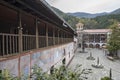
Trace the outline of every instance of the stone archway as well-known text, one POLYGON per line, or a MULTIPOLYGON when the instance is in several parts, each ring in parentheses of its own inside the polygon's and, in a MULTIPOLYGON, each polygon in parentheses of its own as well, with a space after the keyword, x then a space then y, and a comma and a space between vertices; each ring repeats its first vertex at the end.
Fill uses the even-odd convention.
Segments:
POLYGON ((100 48, 100 44, 96 44, 95 46, 96 48, 100 48))
POLYGON ((92 48, 94 47, 93 44, 89 44, 89 47, 92 48))
POLYGON ((88 48, 88 44, 84 44, 85 48, 88 48))

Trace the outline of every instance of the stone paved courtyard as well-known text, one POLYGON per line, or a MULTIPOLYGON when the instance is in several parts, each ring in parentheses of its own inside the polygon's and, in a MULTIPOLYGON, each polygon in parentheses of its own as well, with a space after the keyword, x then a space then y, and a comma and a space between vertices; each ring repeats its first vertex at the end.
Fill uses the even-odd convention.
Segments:
POLYGON ((80 49, 76 49, 78 50, 76 51, 75 56, 69 66, 69 68, 70 68, 74 69, 77 64, 82 64, 81 70, 82 69, 87 69, 85 68, 90 69, 92 69, 92 73, 91 73, 87 75, 83 75, 88 77, 89 78, 85 80, 100 80, 101 77, 105 76, 109 76, 109 71, 111 67, 112 71, 112 76, 113 80, 120 80, 120 60, 118 60, 112 61, 107 59, 103 51, 104 50, 96 49, 87 49, 85 50, 89 53, 82 53, 78 52, 80 51, 80 49), (91 64, 97 63, 97 57, 99 57, 100 64, 101 64, 105 67, 102 69, 97 69, 92 67, 91 64), (88 60, 86 59, 90 54, 91 51, 92 55, 95 59, 96 60, 88 60))

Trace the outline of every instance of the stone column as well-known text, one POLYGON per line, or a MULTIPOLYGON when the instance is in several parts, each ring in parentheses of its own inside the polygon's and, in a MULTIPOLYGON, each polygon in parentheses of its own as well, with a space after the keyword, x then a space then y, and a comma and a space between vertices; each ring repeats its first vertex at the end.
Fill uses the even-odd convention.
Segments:
POLYGON ((94 36, 94 44, 96 42, 95 39, 95 33, 94 36))
POLYGON ((100 44, 101 42, 101 33, 100 35, 100 44))

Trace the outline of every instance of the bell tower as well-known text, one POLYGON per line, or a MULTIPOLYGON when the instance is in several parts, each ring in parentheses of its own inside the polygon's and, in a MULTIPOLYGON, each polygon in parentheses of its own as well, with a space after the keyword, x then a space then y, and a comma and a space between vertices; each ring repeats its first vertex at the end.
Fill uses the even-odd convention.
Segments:
POLYGON ((80 23, 79 23, 77 24, 76 25, 76 31, 82 31, 83 29, 84 24, 80 23))

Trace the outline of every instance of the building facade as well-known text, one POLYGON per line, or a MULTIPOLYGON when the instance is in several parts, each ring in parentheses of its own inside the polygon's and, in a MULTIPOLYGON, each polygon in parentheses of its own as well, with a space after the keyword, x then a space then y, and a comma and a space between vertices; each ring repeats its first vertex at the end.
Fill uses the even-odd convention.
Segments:
POLYGON ((1 0, 0 3, 0 72, 4 71, 6 68, 13 76, 30 75, 32 72, 32 68, 35 64, 36 65, 42 68, 45 72, 49 71, 52 66, 58 67, 57 66, 61 65, 63 60, 65 61, 65 65, 67 66, 72 58, 74 54, 74 40, 73 42, 74 35, 74 31, 70 26, 69 24, 65 22, 62 18, 53 11, 49 5, 43 0, 1 0))
POLYGON ((78 41, 81 45, 84 40, 84 45, 85 47, 96 48, 102 48, 103 45, 104 47, 107 43, 107 42, 109 39, 111 32, 111 30, 109 29, 84 29, 84 27, 82 23, 79 23, 75 26, 77 27, 76 30, 78 38, 79 41, 78 41))
POLYGON ((109 39, 111 32, 111 30, 109 29, 89 29, 91 30, 87 29, 89 30, 84 30, 84 37, 85 45, 86 47, 90 47, 94 48, 92 47, 97 48, 102 48, 102 46, 106 46, 107 43, 109 39))

